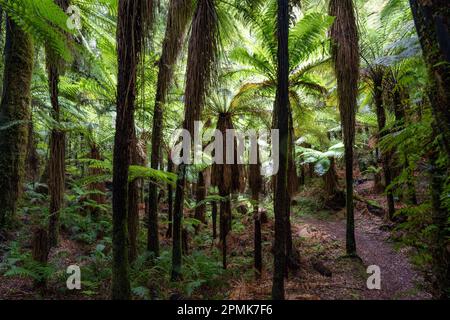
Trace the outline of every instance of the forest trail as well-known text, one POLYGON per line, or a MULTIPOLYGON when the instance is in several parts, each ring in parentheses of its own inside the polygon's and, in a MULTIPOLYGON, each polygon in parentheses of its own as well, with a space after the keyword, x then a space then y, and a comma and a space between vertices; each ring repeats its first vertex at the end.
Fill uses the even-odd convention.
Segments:
MULTIPOLYGON (((423 291, 424 280, 422 275, 414 268, 410 261, 410 253, 408 248, 396 249, 390 240, 391 232, 383 228, 386 224, 383 218, 371 214, 363 203, 355 203, 355 233, 358 255, 362 260, 363 268, 359 274, 361 279, 346 279, 350 282, 357 281, 356 285, 361 299, 430 299, 431 295, 423 291), (380 266, 381 275, 381 290, 368 290, 366 284, 366 280, 371 275, 366 273, 366 268, 372 265, 380 266)), ((343 215, 338 214, 333 216, 327 215, 327 218, 320 218, 320 215, 314 215, 294 218, 294 227, 297 231, 297 236, 301 236, 311 230, 317 230, 332 242, 338 244, 342 255, 333 258, 341 261, 345 251, 346 221, 343 215)), ((385 205, 383 196, 371 193, 372 182, 367 181, 355 187, 357 192, 381 204, 385 205)), ((334 268, 332 275, 343 272, 337 268, 334 268)))
MULTIPOLYGON (((409 260, 407 250, 395 250, 392 244, 388 242, 389 232, 382 231, 378 228, 382 225, 382 220, 368 217, 357 214, 356 227, 357 253, 362 260, 365 268, 371 265, 376 265, 380 267, 381 273, 381 290, 370 290, 362 288, 361 293, 361 298, 366 299, 427 299, 431 298, 429 294, 421 291, 417 285, 424 281, 417 271, 415 271, 409 260)), ((302 218, 297 221, 297 228, 317 229, 329 235, 331 240, 341 243, 345 243, 345 239, 346 229, 345 220, 322 220, 311 218, 302 218)), ((333 270, 333 274, 341 272, 338 270, 333 270)))
MULTIPOLYGON (((286 299, 293 300, 346 300, 350 299, 365 300, 408 300, 431 299, 431 295, 426 292, 427 283, 420 271, 416 270, 410 261, 411 250, 405 247, 397 249, 390 240, 391 232, 381 227, 387 225, 384 220, 368 211, 366 204, 359 202, 355 202, 355 228, 358 254, 362 261, 344 258, 345 250, 346 221, 344 215, 345 209, 339 212, 335 212, 316 210, 306 212, 301 199, 309 199, 310 193, 298 195, 299 205, 291 208, 291 218, 294 246, 298 249, 301 259, 301 267, 297 274, 290 274, 286 284, 286 299), (381 275, 381 290, 369 290, 366 283, 369 275, 366 268, 371 265, 376 265, 380 267, 381 275), (332 273, 331 277, 323 276, 317 269, 317 262, 332 273)), ((230 293, 230 299, 266 299, 271 296, 271 271, 263 273, 262 281, 249 281, 243 278, 235 282, 230 293)), ((356 191, 367 199, 374 201, 381 205, 385 205, 383 196, 372 193, 372 182, 366 182, 356 187, 356 191)), ((266 239, 271 237, 268 233, 266 239)))

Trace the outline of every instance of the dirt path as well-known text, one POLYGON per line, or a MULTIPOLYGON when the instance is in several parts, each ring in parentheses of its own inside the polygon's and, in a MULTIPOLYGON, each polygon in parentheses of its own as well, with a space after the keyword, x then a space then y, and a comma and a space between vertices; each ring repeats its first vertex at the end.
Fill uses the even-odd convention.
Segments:
MULTIPOLYGON (((420 290, 418 284, 423 283, 422 277, 415 271, 410 263, 406 250, 395 250, 390 242, 388 243, 389 233, 378 229, 383 223, 381 219, 357 213, 356 220, 356 231, 357 251, 363 262, 364 266, 375 265, 379 266, 381 271, 381 290, 369 290, 366 288, 362 292, 362 298, 367 299, 429 299, 430 295, 420 290)), ((309 218, 300 218, 297 223, 314 227, 328 234, 331 239, 340 243, 345 243, 345 238, 346 230, 345 221, 340 219, 332 221, 309 218)))

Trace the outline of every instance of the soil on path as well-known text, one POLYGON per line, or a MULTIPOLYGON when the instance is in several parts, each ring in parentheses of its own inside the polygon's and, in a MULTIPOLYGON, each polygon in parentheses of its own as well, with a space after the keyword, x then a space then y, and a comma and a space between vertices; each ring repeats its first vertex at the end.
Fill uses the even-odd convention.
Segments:
MULTIPOLYGON (((293 234, 293 241, 301 257, 301 270, 296 274, 290 274, 285 286, 287 299, 298 300, 332 300, 351 299, 374 300, 402 300, 431 299, 431 295, 426 290, 427 284, 424 280, 422 275, 410 262, 410 249, 406 248, 396 249, 390 239, 391 233, 380 227, 387 225, 383 219, 370 213, 364 203, 358 202, 355 205, 355 232, 357 247, 357 252, 361 260, 345 258, 345 245, 346 225, 344 213, 345 209, 338 213, 322 212, 315 212, 306 215, 299 213, 301 207, 293 207, 291 213, 291 219, 293 234), (367 273, 367 267, 373 265, 380 266, 381 275, 381 290, 368 290, 367 285, 367 279, 372 275, 367 273), (332 272, 332 277, 322 276, 317 270, 317 261, 332 272)), ((272 283, 270 265, 265 265, 269 270, 263 274, 263 279, 251 281, 242 279, 236 282, 231 293, 231 299, 269 299, 272 283)), ((371 190, 371 183, 366 183, 355 188, 359 194, 384 206, 384 197, 380 195, 372 195, 371 190)), ((268 240, 273 235, 268 234, 268 240)))

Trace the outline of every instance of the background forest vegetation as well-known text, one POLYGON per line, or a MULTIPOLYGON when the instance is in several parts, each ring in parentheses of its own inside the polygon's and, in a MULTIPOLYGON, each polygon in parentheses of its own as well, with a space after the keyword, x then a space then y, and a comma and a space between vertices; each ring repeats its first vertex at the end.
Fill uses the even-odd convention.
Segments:
POLYGON ((450 292, 449 194, 450 128, 450 4, 443 0, 0 0, 1 97, 0 112, 0 299, 448 299, 450 292), (258 157, 258 164, 174 164, 171 157, 173 131, 182 128, 194 134, 194 121, 202 121, 206 129, 280 130, 280 170, 273 176, 262 175, 271 168, 258 157), (383 276, 381 291, 366 288, 368 265, 379 265, 383 276), (81 291, 66 288, 67 266, 81 267, 81 291))

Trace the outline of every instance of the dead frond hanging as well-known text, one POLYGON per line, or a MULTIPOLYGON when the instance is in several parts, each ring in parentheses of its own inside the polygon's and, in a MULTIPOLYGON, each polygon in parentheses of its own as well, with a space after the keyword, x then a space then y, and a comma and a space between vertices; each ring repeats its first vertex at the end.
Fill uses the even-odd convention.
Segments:
POLYGON ((210 85, 216 66, 218 50, 219 33, 218 24, 219 22, 215 5, 215 0, 198 0, 197 5, 192 24, 189 44, 186 77, 185 100, 185 127, 192 135, 194 130, 194 121, 199 120, 205 100, 206 94, 210 85))
POLYGON ((330 15, 336 17, 330 32, 332 42, 332 54, 337 80, 337 84, 339 100, 339 107, 342 119, 342 123, 344 136, 344 142, 347 149, 352 148, 355 134, 355 118, 357 106, 356 103, 358 90, 359 68, 359 39, 355 16, 355 12, 352 0, 331 0, 329 11, 330 15))
MULTIPOLYGON (((219 187, 219 192, 222 196, 226 196, 234 192, 237 192, 241 190, 241 184, 242 180, 241 176, 241 165, 237 165, 237 141, 235 137, 233 146, 234 160, 234 164, 226 164, 227 152, 226 143, 222 146, 223 150, 223 164, 218 164, 214 163, 212 169, 212 185, 219 187)), ((230 113, 220 113, 217 124, 217 130, 221 132, 225 142, 225 139, 227 130, 235 129, 232 121, 232 117, 230 113)))

